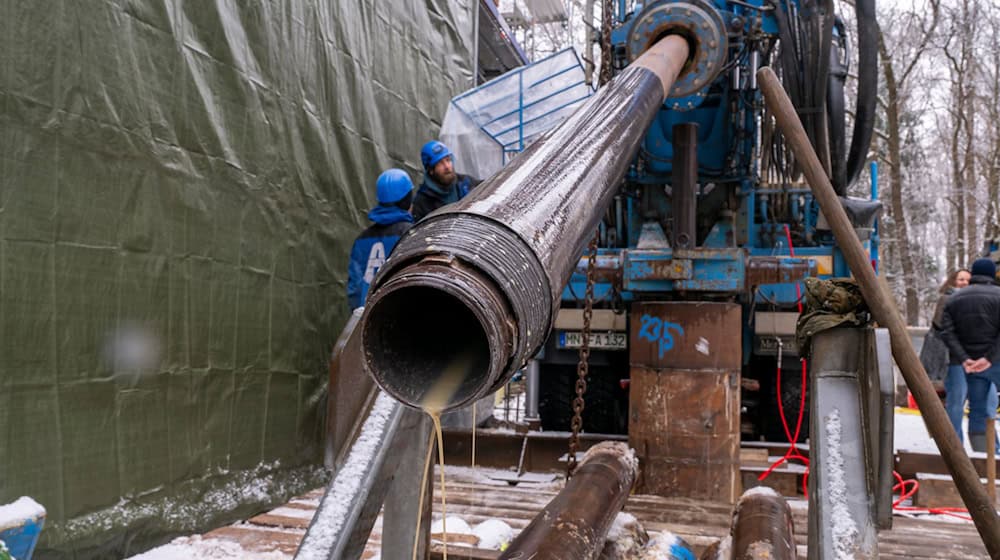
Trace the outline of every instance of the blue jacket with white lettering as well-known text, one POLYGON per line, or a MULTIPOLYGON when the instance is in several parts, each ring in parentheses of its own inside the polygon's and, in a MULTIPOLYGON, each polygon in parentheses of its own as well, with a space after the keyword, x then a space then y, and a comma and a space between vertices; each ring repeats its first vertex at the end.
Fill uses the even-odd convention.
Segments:
POLYGON ((413 216, 407 211, 395 206, 378 205, 369 212, 368 217, 374 224, 362 232, 353 244, 349 265, 347 289, 348 301, 351 311, 364 305, 371 282, 403 234, 412 226, 413 216))

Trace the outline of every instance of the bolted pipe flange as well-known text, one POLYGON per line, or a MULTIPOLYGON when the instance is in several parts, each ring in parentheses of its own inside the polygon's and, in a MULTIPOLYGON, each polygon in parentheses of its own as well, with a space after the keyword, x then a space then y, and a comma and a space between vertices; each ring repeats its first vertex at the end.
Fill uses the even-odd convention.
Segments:
POLYGON ((659 39, 668 34, 679 34, 689 42, 690 50, 688 62, 668 94, 668 99, 693 96, 715 79, 728 59, 728 35, 724 18, 707 0, 684 0, 675 2, 658 2, 647 5, 636 17, 627 36, 627 51, 629 62, 634 61, 659 39))

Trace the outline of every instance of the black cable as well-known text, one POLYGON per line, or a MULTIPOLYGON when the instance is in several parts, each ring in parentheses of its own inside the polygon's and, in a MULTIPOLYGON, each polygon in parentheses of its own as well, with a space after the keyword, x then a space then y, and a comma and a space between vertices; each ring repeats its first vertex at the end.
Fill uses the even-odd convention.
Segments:
POLYGON ((846 196, 847 182, 846 107, 844 90, 848 72, 846 31, 842 20, 838 16, 834 24, 836 48, 830 49, 830 70, 827 91, 827 119, 830 141, 831 181, 837 196, 846 196))
POLYGON ((858 177, 866 162, 872 138, 875 116, 878 81, 878 50, 877 43, 878 27, 875 11, 875 0, 856 0, 855 7, 858 31, 858 62, 857 66, 858 78, 858 88, 854 127, 847 163, 847 184, 853 183, 858 177))

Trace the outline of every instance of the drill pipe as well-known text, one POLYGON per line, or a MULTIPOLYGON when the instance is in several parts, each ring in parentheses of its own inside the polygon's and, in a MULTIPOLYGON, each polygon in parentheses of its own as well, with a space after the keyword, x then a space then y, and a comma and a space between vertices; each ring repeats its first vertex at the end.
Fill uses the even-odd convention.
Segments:
POLYGON ((626 444, 621 442, 602 442, 590 449, 566 485, 513 541, 499 559, 510 560, 522 558, 536 558, 550 560, 575 560, 594 559, 601 552, 613 521, 624 505, 637 476, 638 462, 626 444))
POLYGON ((362 342, 366 368, 382 388, 409 406, 420 406, 432 392, 442 410, 457 409, 497 390, 540 349, 550 330, 562 291, 589 240, 612 201, 628 167, 666 95, 689 58, 689 43, 679 35, 666 35, 567 119, 461 200, 430 215, 403 236, 373 282, 363 319, 362 342))
POLYGON ((793 520, 791 510, 784 498, 774 491, 765 487, 759 487, 748 491, 741 497, 734 514, 732 533, 733 537, 733 558, 744 560, 795 560, 797 556, 793 527, 793 520))

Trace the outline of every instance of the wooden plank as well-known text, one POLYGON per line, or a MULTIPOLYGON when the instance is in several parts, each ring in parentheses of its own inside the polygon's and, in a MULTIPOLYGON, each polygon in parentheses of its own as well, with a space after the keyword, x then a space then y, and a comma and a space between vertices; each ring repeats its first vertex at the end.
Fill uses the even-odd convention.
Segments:
POLYGON ((274 515, 267 513, 250 518, 249 522, 259 525, 271 527, 282 527, 289 528, 308 529, 311 519, 278 515, 274 515))
POLYGON ((768 449, 760 448, 740 447, 739 458, 741 466, 753 466, 757 467, 762 466, 766 467, 769 463, 769 454, 768 449))
MULTIPOLYGON (((895 470, 905 479, 913 479, 917 473, 942 474, 947 475, 951 474, 940 455, 933 453, 929 453, 906 451, 897 451, 895 458, 895 470)), ((986 458, 979 456, 971 456, 971 460, 975 469, 980 477, 986 477, 986 458)))
MULTIPOLYGON (((757 449, 762 448, 767 449, 769 456, 776 457, 781 457, 786 455, 792 444, 781 442, 753 441, 741 441, 741 448, 757 449)), ((809 458, 809 446, 805 443, 799 443, 795 445, 797 449, 804 457, 809 458)))
MULTIPOLYGON (((476 549, 466 547, 454 546, 448 546, 448 558, 459 560, 494 560, 499 558, 500 551, 476 549)), ((430 556, 431 560, 443 560, 444 556, 444 547, 439 543, 434 543, 431 547, 430 556)))
MULTIPOLYGON (((924 473, 917 473, 918 489, 914 497, 914 503, 917 507, 934 508, 954 507, 961 508, 965 506, 951 477, 943 475, 924 473)), ((985 478, 980 481, 985 485, 985 478)))
POLYGON ((255 552, 267 552, 278 551, 288 554, 294 554, 297 550, 304 533, 300 531, 277 531, 269 529, 256 529, 246 526, 227 526, 211 531, 204 535, 204 539, 213 539, 227 540, 239 543, 244 550, 255 552))
POLYGON ((780 467, 772 471, 765 480, 761 481, 757 478, 768 469, 766 467, 742 467, 741 472, 741 479, 743 491, 760 486, 770 487, 783 496, 788 497, 797 497, 802 495, 802 486, 803 472, 780 467))

